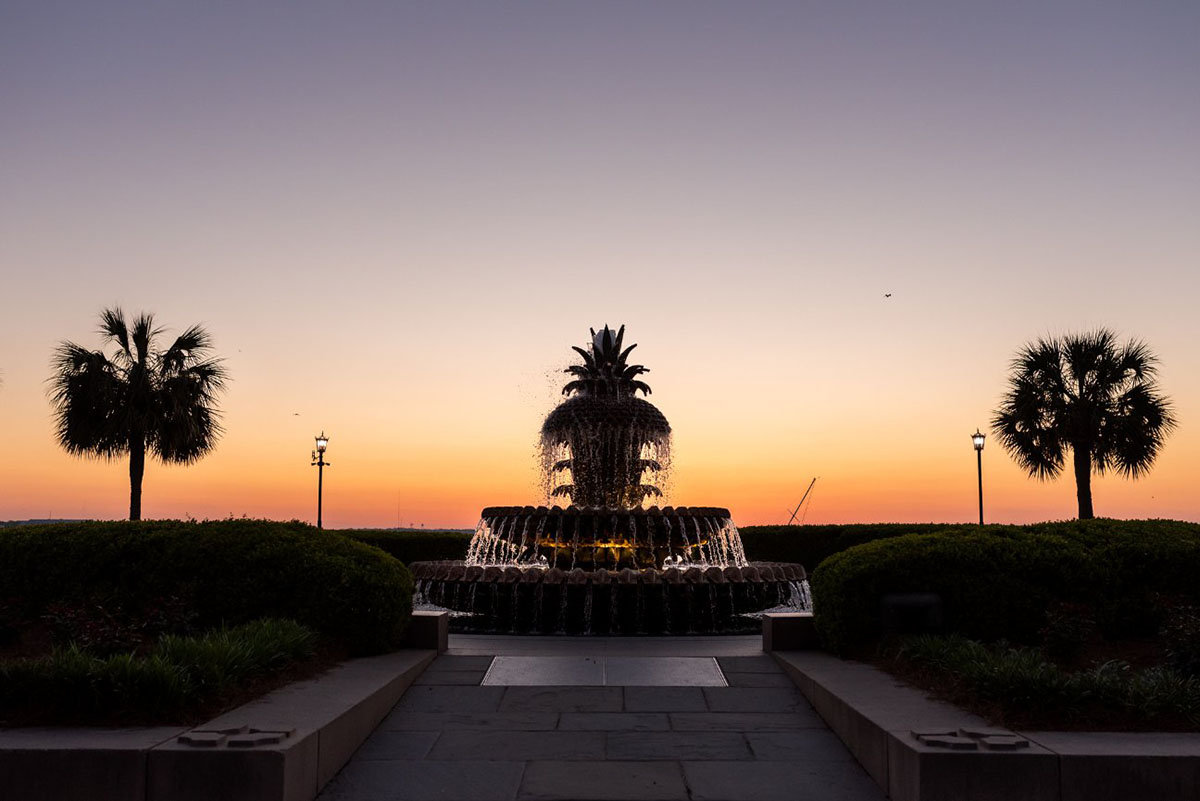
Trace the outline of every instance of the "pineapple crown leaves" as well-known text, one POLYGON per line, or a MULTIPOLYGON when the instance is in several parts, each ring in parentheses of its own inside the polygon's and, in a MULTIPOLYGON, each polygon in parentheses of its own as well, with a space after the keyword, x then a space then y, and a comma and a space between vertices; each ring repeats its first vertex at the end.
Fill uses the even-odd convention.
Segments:
POLYGON ((598 333, 591 328, 592 342, 591 352, 577 346, 572 347, 583 359, 583 364, 572 365, 564 371, 577 378, 563 387, 563 394, 577 393, 591 395, 631 395, 639 391, 650 395, 650 387, 635 377, 649 371, 644 366, 628 364, 627 358, 637 344, 630 345, 623 350, 624 324, 614 333, 607 325, 598 333))

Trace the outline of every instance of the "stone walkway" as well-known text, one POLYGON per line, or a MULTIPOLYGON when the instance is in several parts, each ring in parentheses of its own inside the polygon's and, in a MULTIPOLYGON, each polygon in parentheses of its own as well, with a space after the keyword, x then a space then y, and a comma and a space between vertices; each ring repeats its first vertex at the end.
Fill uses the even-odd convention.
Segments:
POLYGON ((620 799, 692 799, 696 801, 807 801, 880 801, 884 796, 771 658, 761 653, 758 637, 670 638, 509 638, 453 636, 449 653, 438 658, 406 693, 390 715, 320 796, 321 801, 423 801, 427 799, 616 801, 620 799), (674 659, 675 671, 645 670, 641 678, 630 676, 628 665, 654 666, 646 657, 674 659), (495 656, 538 657, 530 661, 509 660, 506 667, 484 681, 495 656), (532 685, 538 675, 549 675, 572 684, 532 685), (685 686, 661 686, 672 671, 685 686), (660 686, 640 686, 649 674, 660 686))

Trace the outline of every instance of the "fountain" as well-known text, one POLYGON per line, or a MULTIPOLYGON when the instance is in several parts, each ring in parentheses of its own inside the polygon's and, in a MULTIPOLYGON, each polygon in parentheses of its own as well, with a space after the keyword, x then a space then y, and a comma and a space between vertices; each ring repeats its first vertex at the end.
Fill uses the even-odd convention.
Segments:
POLYGON ((648 370, 627 360, 635 345, 623 346, 624 325, 614 332, 607 326, 592 333, 591 349, 573 347, 584 361, 566 369, 574 378, 562 389, 566 399, 546 417, 540 435, 548 497, 569 499, 569 506, 485 507, 465 560, 412 563, 419 596, 431 603, 467 614, 456 618, 456 628, 495 631, 555 633, 680 633, 748 631, 757 625, 745 615, 774 607, 805 608, 808 602, 804 568, 797 564, 749 563, 728 509, 712 507, 644 507, 646 500, 663 496, 656 482, 669 468, 671 427, 660 411, 637 393, 650 394, 650 387, 637 378, 648 370))

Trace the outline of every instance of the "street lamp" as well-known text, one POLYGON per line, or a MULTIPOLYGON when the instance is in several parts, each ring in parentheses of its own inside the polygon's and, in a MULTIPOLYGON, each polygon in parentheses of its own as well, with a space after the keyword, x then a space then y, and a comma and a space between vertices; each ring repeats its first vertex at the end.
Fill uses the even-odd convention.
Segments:
POLYGON ((983 512, 982 464, 981 459, 982 451, 984 447, 985 435, 978 430, 970 437, 977 455, 978 490, 979 502, 979 524, 984 525, 983 512))
POLYGON ((312 465, 318 467, 318 494, 317 527, 318 529, 322 528, 322 501, 323 479, 323 468, 330 463, 324 461, 324 455, 327 449, 329 439, 323 432, 315 437, 316 447, 312 454, 312 465))

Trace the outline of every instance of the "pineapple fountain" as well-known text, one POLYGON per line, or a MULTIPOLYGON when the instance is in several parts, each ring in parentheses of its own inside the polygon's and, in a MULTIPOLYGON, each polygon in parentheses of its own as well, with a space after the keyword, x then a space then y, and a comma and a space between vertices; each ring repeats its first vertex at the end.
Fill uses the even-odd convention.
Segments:
POLYGON ((569 506, 485 507, 465 560, 412 563, 419 596, 431 603, 468 614, 456 618, 456 627, 497 631, 556 633, 680 633, 748 630, 756 624, 746 614, 777 606, 807 606, 805 571, 799 564, 749 563, 727 508, 643 506, 663 494, 655 483, 669 464, 671 427, 660 411, 637 393, 650 394, 650 387, 637 378, 648 370, 627 360, 635 345, 623 346, 624 325, 614 332, 606 326, 593 334, 590 349, 574 347, 584 361, 566 369, 574 378, 562 389, 566 399, 545 418, 540 439, 549 496, 568 499, 569 506))

